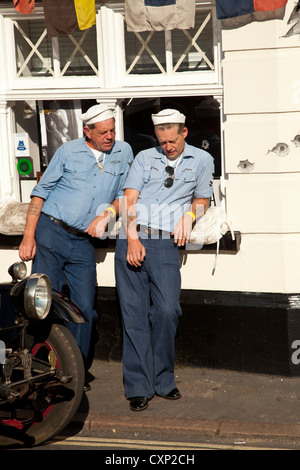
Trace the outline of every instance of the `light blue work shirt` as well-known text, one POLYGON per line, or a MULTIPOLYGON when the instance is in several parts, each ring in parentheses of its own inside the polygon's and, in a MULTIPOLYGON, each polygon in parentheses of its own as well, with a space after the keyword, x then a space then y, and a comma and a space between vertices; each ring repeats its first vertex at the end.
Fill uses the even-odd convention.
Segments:
MULTIPOLYGON (((165 158, 161 147, 149 149, 142 151, 136 156, 132 165, 127 179, 125 183, 124 189, 131 188, 140 192, 137 207, 137 224, 149 226, 153 228, 173 232, 176 224, 181 218, 185 212, 189 210, 191 202, 195 198, 210 198, 213 193, 213 187, 212 183, 214 168, 214 161, 212 156, 207 152, 187 144, 185 146, 183 156, 176 170, 173 186, 169 188, 164 187, 164 182, 168 176, 165 170, 166 165, 165 158)), ((175 160, 174 170, 176 167, 176 162, 175 160)))
MULTIPOLYGON (((57 149, 39 183, 32 191, 31 197, 36 196, 44 199, 43 212, 63 221, 70 226, 85 231, 92 220, 117 198, 123 197, 123 186, 133 159, 133 153, 131 147, 126 142, 116 141, 112 149, 106 153, 105 164, 105 173, 101 173, 92 150, 87 146, 84 137, 66 143, 57 149)), ((99 163, 104 160, 100 156, 99 163)))

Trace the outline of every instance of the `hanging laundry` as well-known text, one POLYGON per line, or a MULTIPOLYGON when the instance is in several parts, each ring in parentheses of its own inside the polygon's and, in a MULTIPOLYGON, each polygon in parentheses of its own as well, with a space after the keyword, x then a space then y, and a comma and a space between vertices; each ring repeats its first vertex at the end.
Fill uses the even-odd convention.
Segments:
POLYGON ((87 29, 94 25, 96 21, 95 0, 43 0, 43 5, 48 37, 66 36, 74 32, 87 29))
POLYGON ((127 24, 127 30, 133 32, 152 31, 156 31, 178 29, 189 29, 194 27, 195 21, 195 0, 125 0, 125 20, 127 24))
POLYGON ((35 0, 13 0, 14 2, 14 8, 19 12, 23 14, 30 14, 34 13, 35 7, 35 0))
POLYGON ((271 11, 276 10, 283 7, 287 4, 288 0, 216 0, 216 10, 218 19, 223 19, 232 18, 251 13, 260 12, 267 12, 271 11))
POLYGON ((84 30, 89 28, 95 24, 96 22, 96 17, 95 0, 74 0, 76 13, 77 17, 78 23, 80 30, 84 30))

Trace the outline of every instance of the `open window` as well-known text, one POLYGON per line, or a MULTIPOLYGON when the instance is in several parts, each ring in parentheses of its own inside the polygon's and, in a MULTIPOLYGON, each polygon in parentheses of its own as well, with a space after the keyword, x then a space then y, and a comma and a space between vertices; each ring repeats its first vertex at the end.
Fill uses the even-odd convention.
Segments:
POLYGON ((186 122, 188 130, 187 143, 191 144, 208 152, 213 156, 215 163, 215 178, 220 178, 221 174, 221 152, 220 107, 218 102, 213 96, 202 96, 198 97, 178 97, 158 98, 135 99, 124 102, 124 138, 132 147, 135 155, 142 150, 157 145, 151 118, 151 113, 156 113, 163 109, 168 108, 178 109, 181 112, 186 115, 186 122))

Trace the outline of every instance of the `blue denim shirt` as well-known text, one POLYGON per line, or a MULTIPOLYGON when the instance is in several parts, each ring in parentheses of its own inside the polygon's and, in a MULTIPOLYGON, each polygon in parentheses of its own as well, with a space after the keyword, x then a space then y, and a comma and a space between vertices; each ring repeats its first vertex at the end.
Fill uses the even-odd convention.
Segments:
POLYGON ((140 193, 137 205, 137 223, 143 225, 151 226, 153 228, 172 232, 176 224, 190 207, 190 204, 193 198, 210 198, 213 193, 212 181, 214 169, 214 161, 211 155, 205 151, 189 145, 185 143, 185 148, 183 153, 183 157, 176 169, 174 183, 171 188, 165 188, 164 182, 168 175, 165 171, 165 158, 163 153, 161 147, 149 149, 141 152, 136 156, 131 168, 127 179, 125 183, 124 189, 128 188, 137 189, 140 193))
POLYGON ((43 212, 63 221, 67 224, 80 230, 85 230, 94 218, 116 199, 123 196, 123 188, 133 157, 132 149, 126 142, 116 141, 111 151, 107 153, 105 161, 105 173, 101 173, 97 165, 94 155, 91 150, 86 144, 84 137, 64 144, 56 151, 39 183, 32 191, 31 197, 36 196, 44 199, 43 212))

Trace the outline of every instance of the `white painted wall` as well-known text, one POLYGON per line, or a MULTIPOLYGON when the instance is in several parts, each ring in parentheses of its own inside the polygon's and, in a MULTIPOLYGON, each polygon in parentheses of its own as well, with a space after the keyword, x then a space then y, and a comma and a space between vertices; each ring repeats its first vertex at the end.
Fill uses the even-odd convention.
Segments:
POLYGON ((290 293, 299 292, 300 286, 300 222, 299 211, 300 189, 300 148, 292 142, 300 130, 300 35, 283 38, 292 25, 288 25, 288 19, 295 4, 294 0, 289 0, 284 19, 261 22, 254 22, 239 28, 222 31, 224 92, 224 110, 226 119, 224 125, 226 182, 226 201, 228 216, 234 228, 242 233, 241 251, 235 255, 219 255, 216 273, 212 277, 213 256, 204 254, 189 254, 185 265, 182 269, 183 287, 195 289, 290 293), (239 162, 247 160, 253 165, 248 173, 239 169, 239 162), (288 145, 290 151, 280 153, 276 147, 279 143, 288 145))

